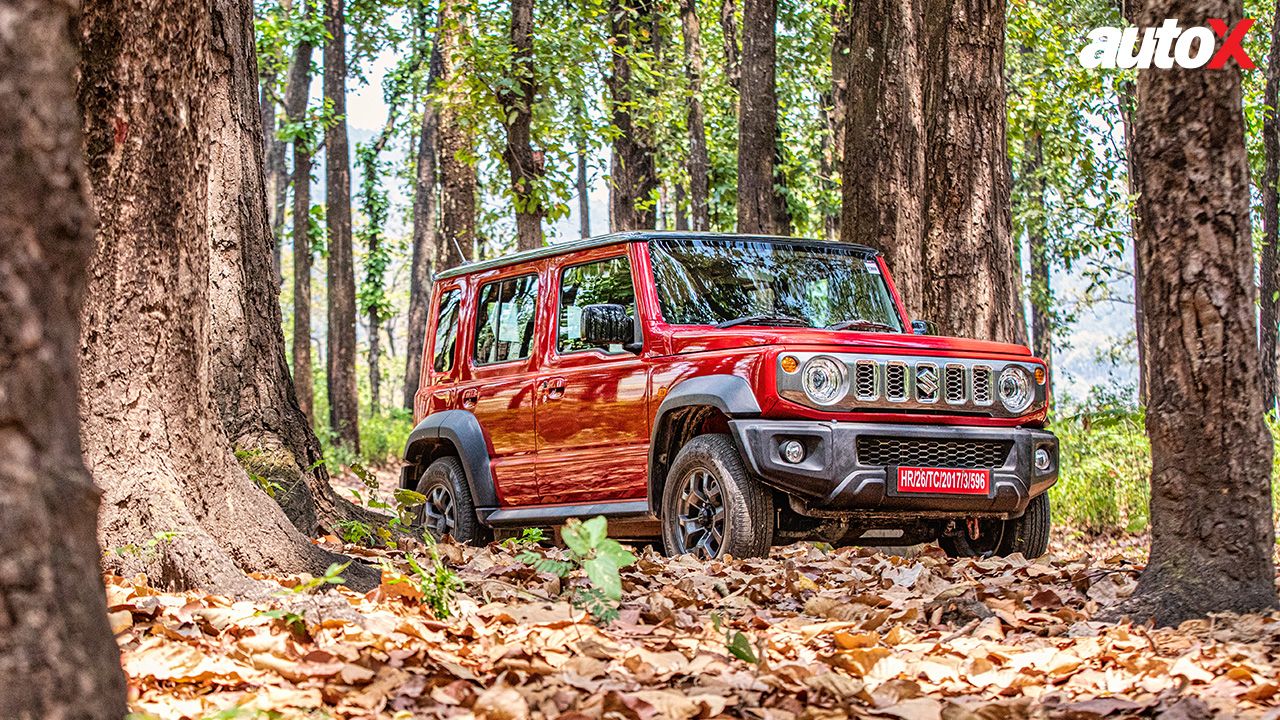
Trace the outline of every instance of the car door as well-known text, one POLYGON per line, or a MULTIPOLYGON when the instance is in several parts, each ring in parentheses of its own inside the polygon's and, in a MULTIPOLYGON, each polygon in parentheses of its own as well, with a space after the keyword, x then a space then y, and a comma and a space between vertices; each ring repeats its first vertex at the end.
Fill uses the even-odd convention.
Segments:
POLYGON ((457 389, 459 406, 475 415, 488 440, 492 472, 501 506, 529 505, 538 501, 536 471, 536 439, 534 430, 535 336, 538 312, 539 274, 526 266, 476 281, 474 322, 470 331, 469 376, 457 389))
POLYGON ((649 433, 648 390, 648 364, 641 356, 621 346, 593 347, 582 338, 581 313, 584 305, 603 303, 623 305, 639 325, 631 267, 626 248, 604 248, 590 259, 579 256, 561 261, 551 272, 557 299, 549 350, 538 378, 536 405, 538 452, 538 487, 544 504, 603 502, 646 498, 649 433))
POLYGON ((434 294, 432 313, 433 321, 430 325, 431 334, 426 340, 418 389, 415 395, 414 417, 416 423, 427 415, 457 407, 455 386, 458 378, 458 342, 462 310, 463 287, 459 281, 438 286, 434 294))

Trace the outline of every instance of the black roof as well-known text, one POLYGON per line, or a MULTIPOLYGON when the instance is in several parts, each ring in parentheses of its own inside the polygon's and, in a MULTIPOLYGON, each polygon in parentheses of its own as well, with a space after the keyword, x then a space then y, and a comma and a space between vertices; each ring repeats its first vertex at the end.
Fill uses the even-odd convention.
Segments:
POLYGON ((863 245, 812 239, 765 235, 680 231, 628 231, 597 236, 552 244, 487 260, 465 264, 451 268, 436 275, 437 280, 446 279, 481 271, 509 266, 533 260, 556 256, 615 244, 663 239, 716 240, 748 240, 754 242, 776 242, 799 243, 828 246, 838 246, 872 255, 878 255, 879 251, 863 245))

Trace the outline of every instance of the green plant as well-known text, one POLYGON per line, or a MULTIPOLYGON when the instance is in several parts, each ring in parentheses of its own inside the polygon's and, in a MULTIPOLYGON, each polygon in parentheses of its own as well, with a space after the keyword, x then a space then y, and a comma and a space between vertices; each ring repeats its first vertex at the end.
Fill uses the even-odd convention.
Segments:
POLYGON ((569 560, 560 560, 551 558, 532 549, 519 554, 518 559, 540 571, 566 578, 575 569, 581 569, 590 581, 591 587, 574 589, 571 598, 572 605, 586 611, 599 622, 607 623, 617 618, 622 592, 620 569, 636 562, 635 556, 607 535, 607 519, 601 515, 584 522, 571 518, 562 530, 561 535, 566 544, 569 560))
POLYGON ((164 545, 171 542, 182 535, 182 531, 158 531, 152 537, 140 543, 130 543, 123 546, 111 548, 103 552, 117 555, 121 557, 140 557, 146 560, 152 559, 158 550, 164 545))
POLYGON ((535 546, 541 544, 545 539, 545 532, 540 528, 524 528, 519 537, 507 538, 500 543, 501 547, 511 549, 535 546))
POLYGON ((309 594, 327 585, 340 585, 346 581, 340 574, 353 562, 349 561, 344 563, 335 563, 330 565, 322 576, 310 578, 296 585, 281 592, 280 594, 309 594))
POLYGON ((1059 480, 1051 490, 1051 504, 1055 522, 1092 532, 1122 530, 1132 532, 1143 530, 1148 522, 1150 451, 1145 429, 1145 416, 1141 409, 1096 394, 1082 404, 1073 404, 1067 399, 1060 403, 1051 426, 1059 440, 1059 480))
POLYGON ((370 544, 376 538, 375 534, 368 524, 357 520, 342 520, 337 523, 340 537, 345 542, 349 544, 366 545, 370 544))
POLYGON ((237 460, 255 484, 272 498, 277 498, 285 489, 282 484, 278 482, 268 474, 270 467, 266 454, 256 450, 236 449, 234 453, 237 460))
POLYGON ((725 639, 724 641, 726 650, 733 656, 745 662, 755 665, 761 664, 761 658, 756 652, 752 644, 751 638, 743 632, 723 627, 721 614, 717 612, 712 612, 711 617, 715 633, 724 632, 725 639))

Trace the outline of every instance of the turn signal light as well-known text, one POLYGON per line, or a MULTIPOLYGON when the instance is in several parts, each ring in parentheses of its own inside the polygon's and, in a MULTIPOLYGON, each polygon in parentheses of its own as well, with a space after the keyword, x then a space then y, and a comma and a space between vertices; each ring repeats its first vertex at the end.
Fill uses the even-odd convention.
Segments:
POLYGON ((1036 367, 1034 371, 1034 378, 1037 385, 1044 385, 1046 378, 1046 374, 1044 368, 1040 367, 1036 367))
POLYGON ((797 358, 793 356, 788 355, 781 358, 780 365, 783 370, 788 373, 795 373, 799 366, 799 362, 797 358))

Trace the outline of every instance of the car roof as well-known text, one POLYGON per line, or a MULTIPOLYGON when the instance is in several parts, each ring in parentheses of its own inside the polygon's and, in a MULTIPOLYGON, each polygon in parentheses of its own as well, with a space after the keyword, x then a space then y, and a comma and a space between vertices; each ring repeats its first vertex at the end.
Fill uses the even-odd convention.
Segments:
POLYGON ((671 240, 747 240, 753 242, 770 242, 840 247, 873 256, 881 253, 870 247, 857 244, 793 237, 747 234, 680 231, 627 231, 550 244, 542 247, 477 262, 465 263, 436 274, 436 280, 442 280, 482 271, 510 266, 544 258, 558 256, 616 244, 664 239, 671 240))

